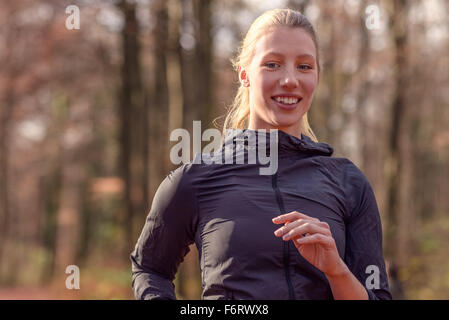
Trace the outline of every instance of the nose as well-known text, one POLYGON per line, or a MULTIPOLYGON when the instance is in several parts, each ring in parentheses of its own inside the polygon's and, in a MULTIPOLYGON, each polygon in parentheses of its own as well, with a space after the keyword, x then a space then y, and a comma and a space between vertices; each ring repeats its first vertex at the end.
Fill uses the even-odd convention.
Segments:
POLYGON ((298 87, 299 85, 299 81, 296 73, 295 72, 295 71, 290 70, 286 70, 280 80, 280 85, 284 88, 292 89, 298 87))

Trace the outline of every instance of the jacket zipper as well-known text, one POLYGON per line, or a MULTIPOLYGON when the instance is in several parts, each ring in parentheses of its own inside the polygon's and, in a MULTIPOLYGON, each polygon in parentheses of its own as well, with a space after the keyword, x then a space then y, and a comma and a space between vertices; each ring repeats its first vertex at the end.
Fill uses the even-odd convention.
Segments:
MULTIPOLYGON (((289 259, 290 261, 289 250, 289 242, 287 241, 283 241, 283 256, 284 270, 286 278, 289 294, 289 299, 294 301, 295 297, 293 287, 290 276, 289 259)), ((279 189, 277 183, 277 171, 272 177, 272 186, 275 192, 278 205, 281 212, 281 214, 286 214, 285 209, 282 197, 279 189)))

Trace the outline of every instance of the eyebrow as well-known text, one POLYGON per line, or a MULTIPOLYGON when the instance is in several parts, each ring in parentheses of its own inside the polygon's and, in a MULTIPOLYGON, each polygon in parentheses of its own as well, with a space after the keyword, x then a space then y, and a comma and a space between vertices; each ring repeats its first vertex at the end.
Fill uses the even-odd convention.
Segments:
MULTIPOLYGON (((276 52, 269 52, 263 56, 263 58, 267 58, 265 57, 272 55, 279 56, 283 57, 284 55, 280 53, 276 52)), ((310 58, 314 60, 315 60, 315 57, 309 54, 301 54, 296 57, 297 58, 310 58)))

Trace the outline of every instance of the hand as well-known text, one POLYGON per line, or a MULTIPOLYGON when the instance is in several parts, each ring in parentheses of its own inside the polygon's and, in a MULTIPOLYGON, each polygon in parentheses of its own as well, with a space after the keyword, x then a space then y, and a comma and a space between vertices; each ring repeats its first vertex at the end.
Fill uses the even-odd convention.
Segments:
POLYGON ((278 229, 274 232, 275 236, 280 237, 282 236, 284 241, 292 240, 300 254, 310 263, 320 270, 327 276, 337 276, 347 271, 346 265, 340 257, 333 237, 328 224, 317 219, 295 211, 273 218, 273 223, 278 224, 285 223, 284 226, 278 229))

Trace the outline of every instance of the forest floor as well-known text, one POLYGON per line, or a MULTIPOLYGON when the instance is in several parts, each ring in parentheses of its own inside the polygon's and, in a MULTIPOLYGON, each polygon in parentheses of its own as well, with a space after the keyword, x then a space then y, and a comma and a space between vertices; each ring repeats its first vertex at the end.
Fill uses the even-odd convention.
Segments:
POLYGON ((104 295, 98 292, 99 290, 93 292, 89 290, 63 290, 59 288, 55 288, 50 286, 45 287, 22 287, 0 288, 0 300, 84 300, 88 299, 113 300, 125 300, 134 299, 132 293, 125 289, 121 288, 115 290, 111 290, 104 295), (85 292, 89 291, 89 293, 85 292))
POLYGON ((0 300, 51 300, 58 299, 55 292, 51 288, 37 287, 19 287, 17 288, 6 288, 8 289, 2 288, 0 290, 0 300))
POLYGON ((51 282, 43 285, 22 283, 10 286, 0 286, 0 300, 125 300, 134 299, 131 283, 131 274, 129 270, 110 267, 98 266, 82 268, 79 284, 79 289, 68 289, 66 286, 66 275, 53 278, 51 282))

